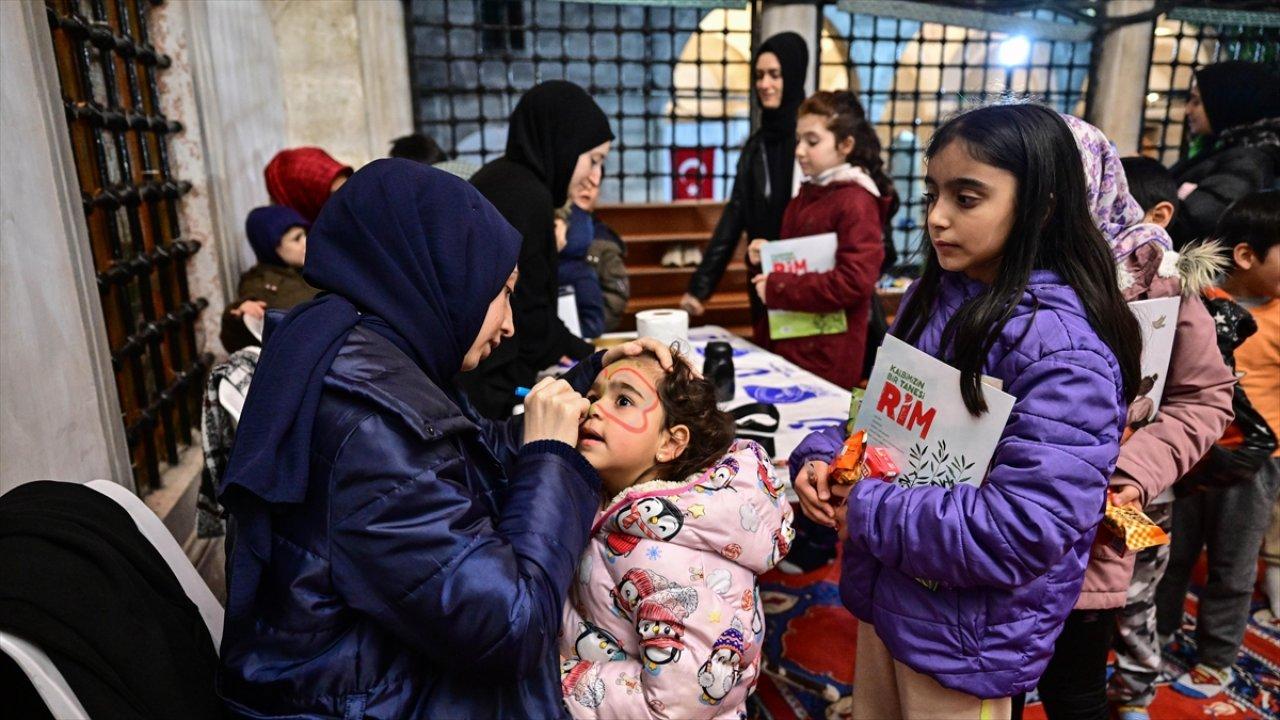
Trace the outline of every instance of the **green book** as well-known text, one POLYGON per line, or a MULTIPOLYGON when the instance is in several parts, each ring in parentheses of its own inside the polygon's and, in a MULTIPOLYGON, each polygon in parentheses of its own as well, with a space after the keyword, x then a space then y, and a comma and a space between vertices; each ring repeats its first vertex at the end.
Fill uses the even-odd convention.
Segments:
MULTIPOLYGON (((761 247, 762 270, 766 276, 774 272, 801 274, 834 270, 837 238, 834 232, 770 242, 761 247)), ((848 328, 846 314, 842 311, 827 313, 812 313, 769 309, 768 314, 771 339, 775 340, 844 333, 848 328)))

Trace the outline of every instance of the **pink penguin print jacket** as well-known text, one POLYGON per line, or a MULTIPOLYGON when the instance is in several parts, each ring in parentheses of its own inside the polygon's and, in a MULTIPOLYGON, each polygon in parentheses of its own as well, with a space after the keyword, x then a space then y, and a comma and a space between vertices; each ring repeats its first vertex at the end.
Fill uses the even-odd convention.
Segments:
POLYGON ((680 482, 652 482, 630 487, 611 501, 597 517, 565 607, 559 648, 565 706, 574 718, 734 718, 743 716, 746 700, 757 679, 765 622, 756 578, 785 556, 794 537, 791 508, 767 455, 754 441, 736 441, 725 456, 703 473, 680 482))

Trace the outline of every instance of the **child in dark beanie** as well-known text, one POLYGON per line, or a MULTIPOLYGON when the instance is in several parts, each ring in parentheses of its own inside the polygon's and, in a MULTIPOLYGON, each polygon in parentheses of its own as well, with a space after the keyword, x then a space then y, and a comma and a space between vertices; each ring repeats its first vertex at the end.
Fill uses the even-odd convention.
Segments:
POLYGON ((251 345, 261 345, 261 340, 249 329, 247 322, 263 320, 267 309, 287 310, 314 298, 319 291, 304 280, 302 274, 306 251, 306 235, 310 225, 299 213, 282 204, 255 208, 246 218, 246 233, 258 262, 241 276, 236 300, 223 313, 220 338, 227 352, 231 353, 251 345))

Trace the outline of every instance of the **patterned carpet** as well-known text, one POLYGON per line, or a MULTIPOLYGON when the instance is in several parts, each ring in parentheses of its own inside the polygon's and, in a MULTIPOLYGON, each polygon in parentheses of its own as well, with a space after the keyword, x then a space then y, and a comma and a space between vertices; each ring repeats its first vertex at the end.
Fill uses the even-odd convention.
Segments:
MULTIPOLYGON (((765 647, 767 669, 749 706, 749 716, 763 720, 841 719, 850 717, 855 643, 858 623, 840 604, 837 588, 838 564, 804 576, 788 576, 775 571, 761 578, 762 596, 768 614, 765 647)), ((1200 701, 1182 696, 1166 686, 1160 688, 1150 714, 1155 720, 1210 717, 1221 718, 1280 718, 1280 623, 1257 601, 1242 650, 1235 667, 1235 679, 1226 694, 1214 700, 1200 701)), ((1167 672, 1182 673, 1194 656, 1194 620, 1199 586, 1193 586, 1187 600, 1183 629, 1165 655, 1167 672)), ((1039 704, 1029 704, 1024 718, 1038 720, 1045 717, 1039 704)))

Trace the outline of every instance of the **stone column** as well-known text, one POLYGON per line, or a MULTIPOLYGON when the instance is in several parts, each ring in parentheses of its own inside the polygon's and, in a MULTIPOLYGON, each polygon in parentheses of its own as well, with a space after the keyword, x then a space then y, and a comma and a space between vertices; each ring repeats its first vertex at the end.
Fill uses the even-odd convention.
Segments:
POLYGON ((399 0, 363 0, 355 4, 361 70, 366 100, 366 120, 370 159, 384 157, 389 148, 391 140, 414 131, 406 33, 405 5, 399 0))
POLYGON ((277 45, 284 101, 286 134, 289 145, 316 145, 324 148, 338 160, 358 168, 373 159, 385 157, 392 139, 412 131, 411 93, 409 83, 404 9, 398 0, 266 0, 277 45))
POLYGON ((6 172, 0 187, 0 494, 22 483, 48 479, 81 482, 102 478, 133 488, 128 451, 89 240, 44 3, 0 1, 0 117, 0 165, 6 172))
POLYGON ((760 30, 759 38, 761 42, 775 34, 788 31, 795 32, 805 39, 809 49, 810 68, 806 74, 805 96, 815 91, 815 72, 821 47, 817 35, 817 24, 819 9, 813 2, 782 2, 778 0, 764 0, 761 14, 758 19, 760 30))
MULTIPOLYGON (((1123 26, 1110 33, 1102 40, 1093 79, 1091 110, 1087 119, 1102 130, 1116 145, 1121 155, 1137 154, 1144 117, 1145 96, 1154 26, 1152 21, 1123 26)), ((1109 16, 1124 16, 1147 11, 1154 7, 1154 0, 1114 0, 1105 4, 1109 16)))

